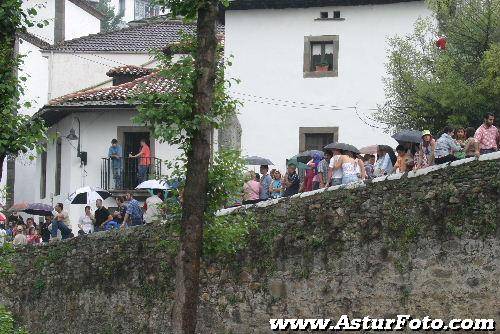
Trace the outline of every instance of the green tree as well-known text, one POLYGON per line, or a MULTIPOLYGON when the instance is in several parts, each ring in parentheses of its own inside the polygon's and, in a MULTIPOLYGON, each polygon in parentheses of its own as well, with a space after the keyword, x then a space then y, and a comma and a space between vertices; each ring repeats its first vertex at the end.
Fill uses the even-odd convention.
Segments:
MULTIPOLYGON (((169 8, 173 17, 182 16, 187 20, 196 19, 196 41, 192 43, 187 42, 182 45, 190 55, 180 61, 178 66, 167 59, 166 67, 171 70, 162 69, 162 75, 172 79, 171 94, 166 94, 157 101, 152 96, 149 99, 162 105, 162 109, 155 108, 150 102, 150 111, 140 108, 147 116, 142 119, 159 125, 157 133, 165 133, 164 140, 173 144, 180 144, 186 153, 186 178, 183 197, 179 254, 177 260, 175 302, 172 314, 173 333, 195 333, 198 301, 200 264, 203 241, 203 226, 208 205, 207 197, 208 187, 208 173, 211 154, 211 136, 213 127, 218 125, 225 112, 231 109, 234 104, 230 99, 218 98, 225 93, 223 89, 225 82, 218 77, 217 54, 216 22, 220 0, 160 0, 159 3, 169 8), (190 62, 191 66, 181 66, 190 62)), ((229 1, 225 0, 222 4, 227 5, 229 1)))
POLYGON ((5 334, 28 334, 28 333, 25 329, 21 328, 17 328, 11 313, 2 305, 0 305, 0 333, 5 334))
POLYGON ((434 11, 436 20, 426 19, 419 19, 415 25, 414 33, 405 37, 398 36, 390 39, 389 60, 386 67, 388 75, 384 78, 386 101, 380 108, 376 118, 388 124, 391 129, 398 130, 405 128, 428 129, 436 133, 442 130, 445 125, 464 126, 478 126, 482 121, 482 117, 485 112, 500 112, 500 0, 430 0, 429 7, 434 11), (444 50, 435 45, 439 37, 445 37, 447 42, 444 50))
MULTIPOLYGON (((22 0, 5 0, 0 3, 0 125, 0 181, 2 176, 2 167, 4 162, 8 155, 15 155, 21 152, 25 153, 33 149, 41 149, 38 143, 45 138, 45 126, 41 120, 33 119, 28 116, 17 114, 20 107, 19 100, 23 93, 22 82, 27 79, 17 76, 17 70, 22 61, 22 57, 15 54, 16 32, 21 31, 25 31, 27 27, 31 27, 35 25, 42 26, 48 22, 40 22, 36 23, 33 18, 36 14, 36 8, 30 8, 26 12, 22 10, 22 0)), ((29 107, 28 101, 25 107, 29 107)))
POLYGON ((115 8, 111 4, 111 0, 99 0, 99 1, 96 7, 99 11, 103 13, 105 17, 101 22, 101 31, 106 32, 113 31, 119 29, 124 25, 123 19, 124 13, 122 12, 115 15, 115 8))

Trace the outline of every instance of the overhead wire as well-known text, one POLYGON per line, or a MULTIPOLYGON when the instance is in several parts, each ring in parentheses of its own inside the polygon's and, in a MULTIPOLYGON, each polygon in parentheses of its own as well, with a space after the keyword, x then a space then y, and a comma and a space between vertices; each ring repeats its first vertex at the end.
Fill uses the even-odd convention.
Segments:
MULTIPOLYGON (((384 127, 371 124, 361 117, 360 113, 367 119, 373 122, 381 123, 380 121, 375 119, 364 113, 357 106, 351 106, 343 107, 335 105, 313 103, 293 100, 262 96, 236 91, 231 91, 231 93, 242 96, 238 98, 244 101, 282 107, 289 107, 303 109, 325 110, 340 111, 348 109, 353 109, 358 119, 368 126, 379 129, 384 127)), ((110 69, 111 65, 73 53, 68 53, 68 54, 105 67, 110 69)), ((90 54, 93 56, 111 62, 126 66, 128 64, 96 54, 90 54)), ((378 110, 378 108, 370 108, 365 110, 373 111, 378 110)), ((32 34, 43 40, 44 38, 38 35, 32 34)))

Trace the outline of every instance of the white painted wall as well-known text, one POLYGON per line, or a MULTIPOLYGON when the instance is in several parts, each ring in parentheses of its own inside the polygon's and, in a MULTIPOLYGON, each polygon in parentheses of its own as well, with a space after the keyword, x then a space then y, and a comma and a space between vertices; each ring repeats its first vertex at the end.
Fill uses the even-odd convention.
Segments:
POLYGON ((89 53, 45 53, 49 56, 49 68, 52 67, 50 79, 48 100, 99 84, 104 81, 110 79, 105 73, 112 68, 125 65, 142 65, 150 61, 151 57, 147 54, 131 53, 127 54, 123 53, 97 53, 93 54, 89 53), (52 57, 52 63, 51 65, 50 57, 52 57))
MULTIPOLYGON (((50 79, 49 73, 51 72, 48 59, 42 55, 38 47, 28 42, 21 40, 19 44, 19 53, 24 56, 22 65, 19 74, 27 78, 25 89, 21 102, 28 101, 33 105, 29 108, 22 107, 19 112, 26 115, 32 115, 47 103, 50 79)), ((100 28, 100 23, 98 19, 69 1, 65 1, 65 29, 66 39, 74 38, 99 32, 100 28)), ((35 200, 36 177, 35 162, 29 159, 30 154, 22 154, 16 160, 16 173, 14 202, 25 201, 31 202, 35 200)), ((46 20, 50 23, 42 28, 34 27, 27 28, 29 32, 47 42, 53 43, 54 31, 54 8, 55 4, 54 0, 26 0, 22 2, 24 9, 35 7, 37 11, 35 22, 46 20)), ((84 62, 83 59, 73 57, 73 64, 84 62)), ((4 184, 6 177, 2 177, 2 184, 4 184)))
MULTIPOLYGON (((37 159, 35 192, 37 201, 48 203, 64 202, 73 191, 82 186, 101 186, 101 158, 107 157, 108 150, 112 139, 117 137, 117 126, 136 126, 131 120, 133 111, 80 113, 76 113, 65 118, 51 128, 50 133, 58 132, 62 138, 62 172, 61 195, 53 196, 55 185, 55 143, 50 143, 47 152, 47 198, 40 198, 40 180, 41 172, 40 159, 37 159), (83 170, 80 165, 80 160, 76 155, 77 141, 70 142, 65 137, 73 126, 77 132, 77 123, 73 117, 79 117, 81 124, 81 150, 88 152, 88 163, 83 170)), ((174 159, 179 154, 179 150, 166 144, 155 140, 155 156, 163 160, 174 159)), ((69 211, 72 224, 75 229, 77 222, 85 206, 71 205, 69 211)))
POLYGON ((393 140, 381 131, 366 125, 356 116, 354 110, 344 108, 357 105, 363 114, 372 114, 369 109, 384 101, 382 78, 385 72, 387 38, 396 34, 405 34, 412 31, 415 20, 420 16, 429 16, 430 12, 422 1, 384 5, 334 7, 299 9, 226 11, 225 41, 226 55, 235 55, 233 65, 228 71, 230 77, 239 78, 242 82, 234 91, 270 98, 309 103, 333 105, 345 107, 340 111, 296 108, 288 106, 274 106, 245 100, 239 118, 243 129, 242 146, 245 154, 267 156, 282 170, 285 166, 285 159, 297 153, 299 148, 299 127, 339 127, 339 141, 351 143, 359 147, 371 144, 395 144, 393 140), (304 36, 339 35, 339 76, 331 78, 303 78, 304 36), (333 10, 339 10, 346 21, 315 21, 321 11, 328 11, 332 15, 333 10))
POLYGON ((48 20, 48 25, 41 28, 35 26, 27 28, 28 32, 33 34, 46 41, 53 44, 54 34, 54 26, 55 4, 54 0, 24 0, 22 7, 25 11, 29 8, 34 8, 37 10, 37 14, 35 18, 34 17, 35 22, 43 22, 43 20, 48 20))
POLYGON ((69 1, 65 1, 65 40, 68 40, 100 32, 100 20, 94 16, 69 1))

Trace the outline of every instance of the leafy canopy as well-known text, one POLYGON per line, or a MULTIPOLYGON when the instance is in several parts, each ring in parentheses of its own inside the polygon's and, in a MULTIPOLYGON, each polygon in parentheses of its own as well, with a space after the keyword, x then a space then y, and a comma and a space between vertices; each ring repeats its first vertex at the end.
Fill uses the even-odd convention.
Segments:
MULTIPOLYGON (((20 98, 24 92, 22 82, 26 81, 25 77, 18 77, 16 71, 22 62, 22 57, 14 55, 14 46, 15 33, 18 31, 25 31, 27 27, 32 27, 36 25, 40 27, 48 22, 36 22, 33 17, 36 15, 37 11, 35 7, 29 8, 26 12, 22 10, 22 0, 5 0, 0 3, 0 121, 0 158, 10 154, 15 155, 20 152, 25 153, 33 149, 42 149, 37 145, 41 140, 45 139, 45 127, 42 121, 25 115, 21 115, 17 113, 21 106, 19 103, 20 98)), ((27 102, 23 105, 28 108, 31 104, 27 102)))
MULTIPOLYGON (((164 92, 145 90, 131 99, 131 103, 137 106, 138 114, 133 121, 150 127, 156 139, 181 148, 182 153, 177 159, 166 163, 171 172, 169 179, 185 180, 188 154, 190 147, 190 140, 199 129, 203 120, 214 128, 220 128, 227 118, 235 115, 239 102, 231 98, 226 91, 230 85, 238 81, 225 79, 224 68, 231 65, 231 61, 225 61, 222 57, 222 47, 218 48, 217 56, 218 62, 214 92, 213 105, 209 114, 199 115, 195 113, 195 100, 194 95, 196 80, 195 60, 196 56, 196 40, 193 35, 185 35, 181 37, 181 42, 171 48, 170 52, 156 52, 155 57, 159 63, 157 75, 163 78, 168 83, 164 92), (182 58, 174 60, 173 54, 182 54, 182 58)), ((227 218, 216 216, 217 210, 240 199, 244 181, 245 162, 239 150, 221 149, 214 154, 208 173, 207 207, 205 211, 204 254, 211 255, 231 255, 245 247, 251 229, 254 225, 252 217, 243 216, 227 218)), ((181 207, 179 201, 171 201, 168 208, 171 215, 168 226, 174 231, 179 231, 180 227, 181 207)))
POLYGON ((377 116, 379 120, 388 124, 391 129, 396 130, 407 128, 428 129, 436 133, 440 131, 447 125, 464 127, 479 125, 485 112, 499 113, 500 108, 500 0, 431 0, 428 6, 434 11, 437 22, 430 19, 420 19, 416 22, 413 34, 404 37, 400 36, 390 39, 389 61, 386 66, 387 75, 384 81, 385 85, 386 101, 379 109, 377 116), (447 42, 445 50, 436 46, 437 38, 445 36, 447 42))
POLYGON ((115 8, 111 4, 111 0, 99 0, 99 1, 96 7, 99 11, 103 13, 105 17, 101 22, 101 29, 103 32, 107 32, 116 30, 120 28, 124 25, 123 19, 124 13, 122 12, 115 15, 115 8))
POLYGON ((172 145, 178 145, 186 152, 188 148, 189 141, 198 130, 203 121, 215 128, 219 128, 228 117, 235 114, 239 102, 227 95, 226 88, 237 80, 226 80, 224 76, 224 68, 231 63, 222 59, 222 47, 218 51, 218 62, 214 92, 213 106, 208 114, 201 115, 195 113, 196 102, 194 96, 197 75, 195 69, 196 47, 196 39, 191 35, 183 34, 181 42, 171 48, 170 52, 157 51, 154 56, 159 63, 157 75, 165 80, 164 92, 152 91, 145 89, 130 100, 132 104, 137 105, 138 115, 134 117, 134 121, 145 125, 151 128, 156 138, 172 145), (184 54, 180 59, 174 61, 173 54, 184 54))

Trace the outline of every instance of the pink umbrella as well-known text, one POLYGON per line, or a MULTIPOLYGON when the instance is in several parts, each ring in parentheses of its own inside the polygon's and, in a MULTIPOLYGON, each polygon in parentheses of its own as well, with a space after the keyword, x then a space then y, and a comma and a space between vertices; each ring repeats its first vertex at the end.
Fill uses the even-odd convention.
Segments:
POLYGON ((27 209, 29 204, 26 202, 21 202, 13 205, 8 211, 11 212, 15 212, 22 211, 26 209, 27 209))
POLYGON ((363 154, 370 154, 374 155, 377 154, 378 145, 369 145, 371 146, 364 147, 360 149, 360 153, 363 154))
POLYGON ((0 222, 4 222, 8 219, 7 218, 4 214, 0 212, 0 222))

